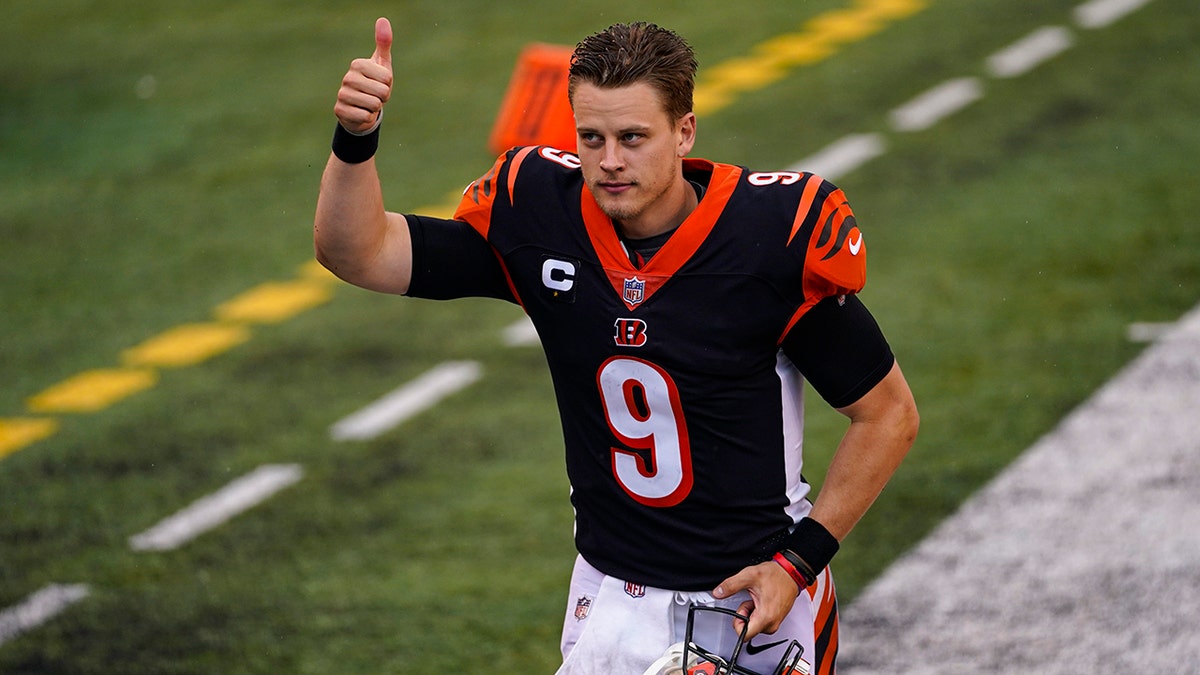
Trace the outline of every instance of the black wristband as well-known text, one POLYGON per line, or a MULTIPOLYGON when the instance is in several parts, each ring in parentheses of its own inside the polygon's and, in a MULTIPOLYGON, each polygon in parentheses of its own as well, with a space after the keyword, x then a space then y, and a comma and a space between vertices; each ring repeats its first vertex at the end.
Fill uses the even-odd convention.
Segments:
POLYGON ((331 145, 333 154, 341 161, 351 164, 358 164, 366 161, 374 156, 378 148, 379 140, 379 127, 364 135, 355 135, 348 131, 339 122, 336 126, 331 145))
POLYGON ((799 522, 794 531, 785 539, 785 547, 781 552, 811 584, 831 560, 840 548, 840 543, 821 523, 806 517, 799 522))

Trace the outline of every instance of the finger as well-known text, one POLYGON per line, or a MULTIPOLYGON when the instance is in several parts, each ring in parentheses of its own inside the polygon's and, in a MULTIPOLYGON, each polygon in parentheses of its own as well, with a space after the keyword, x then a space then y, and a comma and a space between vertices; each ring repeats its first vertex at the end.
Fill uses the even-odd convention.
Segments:
POLYGON ((712 591, 712 595, 718 599, 723 599, 731 596, 738 592, 749 588, 750 581, 744 570, 724 580, 712 591))
POLYGON ((746 628, 745 639, 748 642, 761 633, 772 634, 779 627, 772 623, 765 610, 759 610, 753 601, 746 601, 739 606, 738 613, 749 618, 748 623, 739 618, 734 620, 734 630, 740 633, 744 625, 748 624, 746 628))
POLYGON ((390 69, 392 65, 391 48, 393 40, 393 35, 392 28, 388 19, 382 17, 377 20, 375 27, 375 38, 376 48, 372 58, 374 62, 390 69))
POLYGON ((390 73, 386 71, 380 72, 383 68, 372 61, 360 59, 354 62, 351 69, 343 79, 342 94, 347 97, 352 97, 364 95, 378 101, 375 108, 379 107, 382 103, 386 103, 389 97, 391 84, 390 73))
POLYGON ((373 122, 375 116, 383 108, 378 98, 351 92, 339 97, 335 107, 335 114, 342 120, 354 124, 360 123, 373 122))
MULTIPOLYGON (((752 617, 755 606, 753 602, 748 600, 740 604, 737 610, 739 617, 735 617, 732 621, 734 631, 740 635, 746 622, 742 617, 752 617)), ((747 639, 753 636, 748 635, 747 639)))
POLYGON ((751 616, 746 634, 746 642, 750 640, 761 633, 772 634, 778 629, 778 624, 770 622, 762 617, 766 612, 759 611, 755 614, 751 614, 751 616))

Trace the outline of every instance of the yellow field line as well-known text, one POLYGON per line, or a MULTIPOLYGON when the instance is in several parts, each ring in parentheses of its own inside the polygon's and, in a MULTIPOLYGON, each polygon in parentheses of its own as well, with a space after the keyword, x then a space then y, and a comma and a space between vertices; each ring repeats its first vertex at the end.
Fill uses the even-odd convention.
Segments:
MULTIPOLYGON (((260 284, 214 308, 215 321, 185 324, 169 329, 121 352, 121 366, 88 370, 70 377, 31 396, 25 401, 29 413, 43 415, 81 414, 97 412, 154 386, 159 380, 159 370, 197 365, 248 341, 253 335, 251 325, 279 323, 332 299, 335 278, 314 261, 304 262, 294 280, 260 284)), ((52 417, 0 418, 0 459, 58 432, 61 423, 52 417)))
POLYGON ((30 411, 37 413, 81 413, 94 412, 108 407, 117 401, 149 388, 158 382, 157 372, 149 369, 123 368, 89 370, 78 374, 48 388, 28 399, 27 406, 30 411))
POLYGON ((762 88, 783 78, 794 68, 814 64, 833 55, 844 45, 862 40, 883 29, 888 24, 908 17, 926 7, 928 0, 860 0, 851 7, 827 12, 808 20, 799 31, 780 35, 756 45, 747 56, 731 59, 706 70, 697 83, 694 99, 695 112, 701 116, 718 111, 733 102, 738 95, 762 88))
POLYGON ((9 418, 0 420, 0 459, 29 445, 52 435, 58 430, 58 420, 41 418, 9 418))

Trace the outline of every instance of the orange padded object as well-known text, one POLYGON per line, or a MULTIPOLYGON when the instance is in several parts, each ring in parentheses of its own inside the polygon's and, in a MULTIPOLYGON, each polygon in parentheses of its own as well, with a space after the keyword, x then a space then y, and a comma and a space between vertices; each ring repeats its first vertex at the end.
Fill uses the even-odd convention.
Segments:
POLYGON ((567 81, 572 47, 535 43, 526 46, 521 52, 489 139, 489 149, 496 155, 514 146, 529 145, 547 145, 573 152, 577 149, 573 114, 568 100, 567 81))

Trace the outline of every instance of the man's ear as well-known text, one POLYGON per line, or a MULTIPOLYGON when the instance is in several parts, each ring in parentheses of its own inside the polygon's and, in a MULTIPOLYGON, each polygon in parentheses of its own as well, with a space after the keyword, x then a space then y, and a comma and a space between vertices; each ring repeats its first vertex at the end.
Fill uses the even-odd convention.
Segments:
POLYGON ((697 118, 693 112, 689 112, 678 120, 678 139, 677 153, 680 158, 686 157, 691 151, 694 145, 696 138, 697 118))

